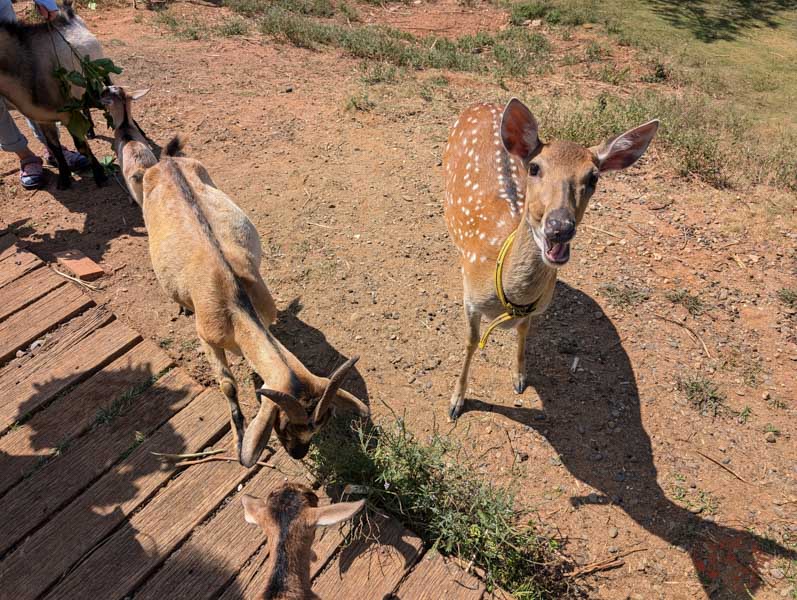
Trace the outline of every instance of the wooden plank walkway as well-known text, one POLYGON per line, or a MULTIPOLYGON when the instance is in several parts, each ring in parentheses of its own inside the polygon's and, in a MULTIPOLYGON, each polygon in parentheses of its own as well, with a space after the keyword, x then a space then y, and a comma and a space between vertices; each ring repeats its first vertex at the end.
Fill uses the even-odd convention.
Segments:
MULTIPOLYGON (((244 522, 240 494, 264 496, 278 484, 303 475, 302 467, 280 450, 269 460, 273 468, 259 467, 248 470, 235 463, 211 462, 181 469, 165 464, 151 452, 180 453, 196 452, 211 445, 232 452, 225 400, 214 389, 203 389, 160 350, 95 303, 79 287, 57 275, 37 257, 19 247, 16 238, 0 223, 0 550, 0 600, 96 598, 150 600, 255 599, 266 587, 266 551, 261 530, 244 522)), ((370 517, 375 536, 344 545, 344 530, 332 528, 317 532, 312 568, 313 588, 323 599, 446 599, 479 600, 486 597, 483 583, 452 562, 426 551, 420 539, 394 520, 373 513, 370 517)))

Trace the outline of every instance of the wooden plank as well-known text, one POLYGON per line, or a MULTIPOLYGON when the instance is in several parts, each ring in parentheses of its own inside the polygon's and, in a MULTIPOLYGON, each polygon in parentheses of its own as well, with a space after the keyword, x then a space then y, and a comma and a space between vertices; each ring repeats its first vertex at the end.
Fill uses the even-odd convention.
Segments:
POLYGON ((312 590, 322 598, 356 598, 360 600, 381 600, 395 589, 407 570, 412 567, 423 549, 421 540, 395 520, 370 514, 370 522, 377 532, 376 539, 361 539, 343 548, 319 577, 314 582, 312 590))
MULTIPOLYGON (((269 462, 280 470, 264 468, 244 486, 240 493, 233 497, 215 517, 194 534, 135 595, 136 600, 161 600, 166 597, 172 600, 199 600, 216 598, 220 591, 224 591, 222 598, 242 598, 244 584, 235 582, 227 586, 231 574, 238 574, 242 567, 266 540, 261 529, 245 522, 239 495, 244 493, 263 498, 284 481, 284 472, 293 464, 285 452, 281 450, 269 462), (214 565, 215 569, 206 569, 208 564, 214 565)), ((339 528, 330 528, 318 532, 314 546, 315 558, 310 568, 314 576, 328 560, 343 539, 339 528)), ((255 590, 259 580, 249 587, 255 590)), ((251 576, 244 581, 252 580, 251 576)))
POLYGON ((56 453, 59 449, 87 431, 94 421, 99 409, 132 388, 137 388, 152 380, 152 377, 173 365, 173 361, 152 342, 146 341, 137 345, 84 382, 55 400, 50 407, 37 413, 28 421, 12 430, 0 439, 0 495, 5 492, 40 465, 42 460, 56 453))
MULTIPOLYGON (((160 492, 141 510, 137 512, 117 531, 77 567, 45 597, 49 600, 71 600, 75 598, 121 598, 134 590, 171 552, 196 527, 247 477, 249 471, 235 462, 212 462, 193 466, 160 492)), ((232 435, 228 433, 217 446, 234 453, 232 435)), ((207 560, 199 568, 224 574, 223 568, 207 560)), ((232 577, 232 573, 227 573, 226 578, 232 577)))
POLYGON ((445 558, 436 552, 429 552, 419 562, 400 585, 398 591, 394 594, 395 600, 438 600, 444 598, 455 598, 459 600, 481 600, 485 592, 485 584, 473 575, 465 572, 456 562, 445 558))
MULTIPOLYGON (((45 264, 37 257, 33 254, 19 248, 15 244, 11 244, 5 247, 0 243, 0 288, 1 288, 14 281, 25 274, 45 264)), ((2 238, 8 238, 10 234, 8 234, 2 238)))
MULTIPOLYGON (((66 504, 105 472, 136 444, 136 436, 147 436, 190 402, 203 389, 181 370, 175 369, 165 375, 149 389, 131 400, 127 412, 116 417, 109 423, 96 425, 94 429, 65 448, 60 455, 44 465, 13 488, 3 501, 4 518, 0 524, 0 554, 5 552, 58 509, 66 504)), ((105 395, 107 401, 114 400, 105 395)))
POLYGON ((13 356, 17 350, 25 347, 45 333, 89 307, 94 305, 93 300, 74 285, 68 285, 52 291, 29 306, 25 310, 18 312, 0 323, 0 365, 13 356))
MULTIPOLYGON (((222 431, 228 427, 228 413, 226 400, 215 390, 206 390, 125 458, 4 558, 0 572, 0 590, 13 591, 13 600, 31 600, 40 596, 101 542, 158 489, 174 475, 175 470, 164 466, 151 452, 180 453, 198 452, 215 440, 222 431), (31 557, 42 557, 32 569, 31 557)), ((135 558, 130 558, 115 565, 117 571, 135 558)), ((200 492, 205 482, 194 482, 194 491, 200 492)), ((162 523, 169 520, 171 513, 161 515, 162 523)), ((81 598, 90 598, 90 595, 77 595, 81 598)), ((238 472, 246 472, 234 464, 238 472)))
POLYGON ((68 387, 85 379, 134 345, 141 339, 140 335, 119 321, 113 321, 113 315, 106 310, 99 309, 92 311, 71 322, 57 332, 32 356, 23 357, 10 363, 0 370, 0 432, 15 421, 23 419, 51 400, 68 387))
POLYGON ((41 298, 54 289, 65 284, 66 280, 47 268, 38 268, 19 278, 11 284, 0 288, 0 321, 41 298))

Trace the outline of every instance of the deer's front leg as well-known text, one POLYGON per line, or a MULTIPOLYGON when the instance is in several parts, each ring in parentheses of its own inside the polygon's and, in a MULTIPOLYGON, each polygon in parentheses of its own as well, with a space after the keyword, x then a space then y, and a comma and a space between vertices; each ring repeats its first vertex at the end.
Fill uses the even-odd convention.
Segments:
POLYGON ((527 317, 520 320, 516 325, 517 335, 517 342, 516 357, 513 374, 512 374, 514 390, 517 394, 522 394, 527 387, 526 366, 526 340, 531 322, 531 317, 527 317))
POLYGON ((449 421, 453 421, 457 419, 463 407, 467 386, 469 370, 472 358, 479 341, 481 315, 466 299, 464 303, 467 325, 466 353, 461 373, 455 387, 454 392, 451 398, 449 410, 449 421))

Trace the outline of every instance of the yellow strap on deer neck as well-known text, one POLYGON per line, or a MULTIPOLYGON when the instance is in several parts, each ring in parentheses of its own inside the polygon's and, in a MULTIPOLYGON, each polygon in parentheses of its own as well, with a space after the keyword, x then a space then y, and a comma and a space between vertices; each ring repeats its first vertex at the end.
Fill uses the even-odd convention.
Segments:
POLYGON ((518 230, 516 229, 507 237, 502 246, 497 259, 494 277, 496 295, 506 311, 489 323, 479 342, 479 349, 484 349, 490 335, 495 328, 508 321, 527 316, 533 312, 536 306, 536 302, 526 305, 518 305, 513 303, 507 299, 503 289, 502 280, 503 265, 507 254, 512 245, 518 230))

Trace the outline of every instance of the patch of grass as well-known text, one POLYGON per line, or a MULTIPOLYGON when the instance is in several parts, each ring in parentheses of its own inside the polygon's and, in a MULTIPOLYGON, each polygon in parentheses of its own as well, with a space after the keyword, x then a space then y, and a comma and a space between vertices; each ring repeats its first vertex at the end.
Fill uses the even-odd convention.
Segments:
POLYGON ((599 289, 613 307, 626 308, 638 305, 650 298, 650 290, 644 288, 626 284, 620 285, 610 284, 606 284, 599 289))
POLYGON ((650 73, 642 77, 642 80, 648 83, 662 83, 670 79, 671 74, 669 69, 662 61, 654 60, 650 66, 650 73))
POLYGON ((363 73, 360 80, 367 85, 374 85, 380 83, 395 83, 398 79, 398 70, 396 66, 385 62, 366 62, 361 64, 361 69, 363 73))
POLYGON ((174 341, 174 339, 169 337, 165 337, 158 340, 158 346, 163 349, 168 349, 173 345, 174 341))
POLYGON ((778 299, 785 305, 791 309, 797 309, 797 289, 793 288, 783 288, 777 291, 777 295, 778 299))
POLYGON ((439 87, 445 87, 449 85, 449 79, 442 75, 437 75, 431 77, 427 79, 427 83, 439 87))
MULTIPOLYGON (((353 28, 306 18, 278 7, 272 7, 263 12, 259 22, 262 33, 282 39, 299 47, 315 49, 321 46, 339 47, 354 57, 415 69, 433 68, 460 71, 485 72, 491 70, 515 76, 527 74, 530 67, 541 69, 550 50, 550 44, 541 34, 512 27, 494 36, 486 33, 463 37, 457 40, 430 37, 420 38, 388 27, 366 26, 353 28)), ((250 4, 243 4, 235 10, 251 10, 250 4)), ((252 0, 228 0, 247 3, 252 0)))
POLYGON ((677 381, 677 386, 678 390, 685 394, 687 401, 704 416, 710 416, 715 417, 725 411, 725 396, 717 387, 713 382, 699 375, 694 375, 681 378, 677 381))
POLYGON ((367 94, 362 94, 352 95, 346 100, 345 108, 348 112, 352 110, 366 112, 371 111, 376 106, 374 102, 369 99, 367 94))
POLYGON ((770 423, 765 424, 764 432, 767 433, 773 433, 777 436, 780 436, 781 432, 774 425, 770 423))
POLYGON ((745 406, 743 410, 738 413, 737 417, 737 421, 741 424, 746 424, 752 414, 752 410, 749 406, 745 406))
POLYGON ((222 24, 218 26, 216 30, 218 34, 227 37, 231 37, 245 35, 248 33, 248 24, 243 18, 234 17, 233 18, 225 20, 222 24))
POLYGON ((630 77, 630 69, 627 67, 622 69, 613 64, 611 65, 605 65, 597 72, 596 76, 597 80, 617 86, 620 85, 628 81, 630 77))
POLYGON ((550 24, 559 25, 574 26, 596 22, 598 18, 597 4, 596 0, 562 0, 555 2, 544 0, 531 0, 513 5, 510 12, 510 22, 514 25, 521 25, 528 20, 543 19, 550 24))
POLYGON ((338 5, 338 8, 343 16, 351 23, 357 23, 361 21, 360 16, 355 7, 351 6, 344 2, 338 5))
POLYGON ((398 519, 441 553, 460 557, 483 570, 488 588, 501 587, 519 598, 563 598, 568 596, 568 585, 562 577, 563 566, 552 551, 559 544, 542 536, 532 520, 520 521, 514 509, 514 497, 509 490, 487 484, 474 476, 473 471, 463 464, 451 439, 435 434, 424 444, 408 432, 399 420, 383 427, 361 424, 349 425, 344 419, 337 419, 324 429, 316 439, 309 462, 315 476, 326 485, 356 485, 365 488, 370 503, 398 519))
POLYGON ((168 28, 176 37, 188 40, 200 40, 207 32, 206 25, 197 20, 185 21, 177 18, 173 13, 166 11, 158 13, 155 19, 155 22, 168 28))
POLYGON ((99 409, 95 415, 94 426, 108 425, 121 415, 128 410, 135 400, 150 388, 171 369, 168 368, 152 376, 147 380, 137 385, 130 388, 116 398, 108 405, 99 409))
POLYGON ((592 40, 587 46, 585 50, 585 57, 588 62, 600 62, 607 54, 606 49, 600 44, 596 41, 592 40))
POLYGON ((691 294, 685 289, 678 289, 665 294, 666 298, 674 304, 679 304, 685 307, 689 314, 695 317, 705 313, 705 306, 699 296, 691 294))

